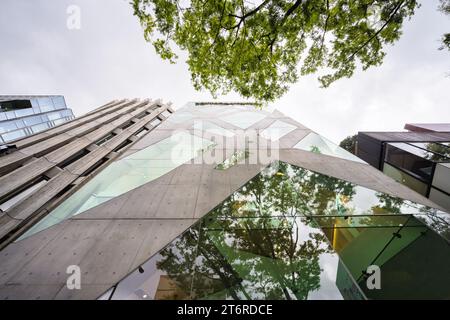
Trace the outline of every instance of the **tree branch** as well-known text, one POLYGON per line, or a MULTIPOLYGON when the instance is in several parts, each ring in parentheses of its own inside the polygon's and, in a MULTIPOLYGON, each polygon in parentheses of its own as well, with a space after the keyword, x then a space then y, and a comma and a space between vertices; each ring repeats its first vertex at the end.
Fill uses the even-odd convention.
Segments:
POLYGON ((345 64, 354 59, 355 55, 371 42, 373 39, 378 37, 378 36, 384 29, 392 20, 395 15, 401 7, 404 4, 405 0, 400 0, 396 7, 395 6, 393 10, 391 10, 389 17, 379 30, 376 31, 374 35, 373 35, 359 47, 354 51, 344 63, 345 64))

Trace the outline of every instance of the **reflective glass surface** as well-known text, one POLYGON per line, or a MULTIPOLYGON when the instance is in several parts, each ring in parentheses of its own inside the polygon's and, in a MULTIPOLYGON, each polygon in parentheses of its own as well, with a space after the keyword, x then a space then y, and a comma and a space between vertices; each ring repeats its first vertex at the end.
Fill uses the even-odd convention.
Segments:
POLYGON ((12 141, 23 137, 27 135, 23 129, 20 130, 12 131, 13 132, 8 132, 3 134, 2 137, 5 141, 12 141))
POLYGON ((110 291, 101 299, 371 299, 448 298, 450 294, 450 278, 448 272, 450 253, 448 242, 435 231, 448 235, 449 223, 442 216, 448 214, 305 169, 280 162, 272 165, 249 181, 189 229, 116 285, 114 292, 110 291), (367 290, 367 268, 374 265, 380 268, 383 281, 380 290, 367 290), (430 222, 438 216, 442 219, 432 231, 430 222))
POLYGON ((112 163, 50 213, 23 235, 20 239, 24 238, 53 225, 96 206, 146 183, 160 177, 184 163, 198 156, 206 149, 212 146, 213 142, 182 132, 181 132, 117 161, 112 163))
POLYGON ((395 180, 407 186, 417 192, 425 196, 427 195, 428 185, 422 181, 396 168, 385 162, 383 166, 383 173, 389 176, 395 180))
POLYGON ((39 97, 38 100, 39 105, 41 112, 46 112, 54 110, 54 106, 51 98, 47 97, 39 97))
POLYGON ((246 129, 260 121, 266 117, 266 115, 259 113, 255 112, 244 111, 231 114, 221 117, 221 120, 223 120, 229 123, 242 129, 246 129))
POLYGON ((29 108, 25 109, 21 109, 15 110, 15 113, 17 117, 21 117, 28 116, 34 114, 34 112, 32 108, 29 108))
POLYGON ((61 109, 66 107, 66 106, 65 102, 64 97, 60 96, 56 96, 51 98, 54 105, 56 109, 61 109))
POLYGON ((60 112, 53 112, 48 114, 47 115, 49 120, 55 120, 61 118, 61 116, 60 112))
POLYGON ((434 163, 432 160, 427 160, 432 157, 432 153, 426 151, 415 147, 405 143, 387 143, 385 151, 385 161, 394 166, 402 169, 408 172, 417 178, 423 179, 425 181, 430 181, 434 163))
POLYGON ((450 161, 450 147, 444 144, 440 143, 421 143, 418 142, 414 143, 408 143, 411 145, 427 151, 429 151, 422 154, 427 158, 427 159, 435 161, 450 161))
POLYGON ((365 163, 364 161, 356 156, 335 144, 329 140, 313 132, 311 132, 294 146, 294 148, 300 149, 312 152, 319 153, 340 158, 354 161, 358 162, 365 163))
POLYGON ((32 131, 35 133, 48 129, 50 127, 48 123, 46 122, 44 123, 38 124, 31 127, 32 131))
POLYGON ((297 128, 297 127, 291 124, 289 124, 279 120, 277 120, 259 134, 265 139, 274 141, 278 140, 284 136, 297 128))

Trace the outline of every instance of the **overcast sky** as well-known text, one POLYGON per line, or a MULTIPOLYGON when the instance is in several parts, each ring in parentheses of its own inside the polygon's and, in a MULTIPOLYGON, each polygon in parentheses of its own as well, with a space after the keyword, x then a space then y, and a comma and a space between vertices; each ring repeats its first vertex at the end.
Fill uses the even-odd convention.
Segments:
MULTIPOLYGON (((0 94, 62 94, 77 116, 85 113, 100 105, 117 98, 150 97, 172 102, 176 108, 190 101, 204 101, 213 99, 208 93, 195 91, 191 85, 189 72, 183 56, 175 66, 163 61, 154 52, 153 47, 144 41, 142 30, 127 0, 0 0, 0 94), (77 5, 81 10, 81 29, 69 30, 66 25, 68 15, 66 11, 69 5, 77 5)), ((321 89, 315 76, 304 77, 290 89, 289 93, 271 105, 314 130, 338 143, 346 136, 361 131, 401 130, 406 122, 450 122, 450 51, 437 51, 441 34, 450 31, 450 18, 437 11, 438 0, 425 0, 412 19, 404 24, 404 33, 400 41, 388 49, 384 64, 380 67, 358 72, 350 79, 341 80, 326 89, 321 89)), ((237 94, 219 97, 221 101, 240 100, 237 94)))

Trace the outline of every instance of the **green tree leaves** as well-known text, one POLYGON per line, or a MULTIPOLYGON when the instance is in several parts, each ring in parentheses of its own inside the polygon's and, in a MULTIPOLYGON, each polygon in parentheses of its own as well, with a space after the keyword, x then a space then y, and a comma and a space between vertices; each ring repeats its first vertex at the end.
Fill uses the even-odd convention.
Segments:
POLYGON ((270 0, 256 1, 253 5, 243 0, 192 0, 188 1, 166 0, 132 0, 134 12, 143 26, 145 39, 153 44, 157 53, 164 59, 175 62, 177 57, 174 51, 177 47, 188 52, 187 61, 195 89, 208 89, 213 95, 226 93, 233 90, 248 98, 254 98, 259 101, 271 101, 283 95, 299 76, 320 72, 319 80, 324 88, 342 77, 351 77, 358 66, 364 69, 381 64, 385 55, 383 48, 399 39, 403 21, 412 15, 418 5, 416 0, 270 0))

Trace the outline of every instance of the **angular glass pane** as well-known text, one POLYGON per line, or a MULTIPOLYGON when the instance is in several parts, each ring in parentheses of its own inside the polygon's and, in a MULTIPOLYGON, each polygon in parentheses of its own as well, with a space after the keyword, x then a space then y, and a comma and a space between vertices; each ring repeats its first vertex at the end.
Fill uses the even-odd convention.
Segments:
POLYGON ((300 149, 312 152, 319 153, 340 158, 354 161, 358 162, 365 163, 364 161, 356 156, 335 144, 329 140, 313 132, 311 132, 294 146, 294 148, 300 149))
POLYGON ((277 120, 261 132, 260 135, 267 140, 276 141, 297 128, 297 127, 291 124, 289 124, 279 120, 277 120))
POLYGON ((228 130, 208 121, 206 121, 196 120, 193 126, 194 130, 198 130, 210 133, 214 135, 218 135, 226 137, 232 137, 236 134, 232 131, 228 130))
POLYGON ((186 162, 198 156, 206 149, 214 144, 210 141, 194 136, 187 133, 181 132, 117 161, 112 163, 81 188, 23 235, 20 239, 22 239, 62 221, 105 202, 155 179, 165 174, 186 162))
POLYGON ((242 129, 246 129, 260 121, 266 117, 266 115, 260 113, 244 111, 239 112, 235 113, 221 117, 221 120, 223 120, 229 123, 242 129))

